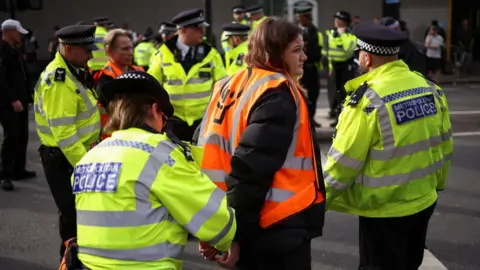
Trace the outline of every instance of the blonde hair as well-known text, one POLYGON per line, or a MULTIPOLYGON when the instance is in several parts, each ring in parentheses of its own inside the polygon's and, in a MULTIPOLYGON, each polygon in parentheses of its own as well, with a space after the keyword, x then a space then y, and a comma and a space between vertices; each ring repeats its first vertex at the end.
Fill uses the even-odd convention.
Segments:
POLYGON ((107 50, 109 48, 114 48, 116 40, 120 37, 122 36, 126 36, 127 37, 131 40, 134 40, 130 31, 119 28, 116 29, 114 29, 110 30, 104 38, 104 42, 105 50, 107 50))

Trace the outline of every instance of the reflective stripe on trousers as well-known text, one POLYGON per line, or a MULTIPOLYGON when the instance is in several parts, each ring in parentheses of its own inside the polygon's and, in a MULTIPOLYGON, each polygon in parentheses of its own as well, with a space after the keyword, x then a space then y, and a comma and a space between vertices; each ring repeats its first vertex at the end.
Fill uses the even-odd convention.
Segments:
MULTIPOLYGON (((77 209, 77 224, 87 226, 118 228, 116 227, 134 227, 155 224, 168 220, 178 224, 169 213, 166 207, 153 208, 149 197, 151 193, 150 190, 161 167, 165 164, 172 167, 175 161, 171 158, 170 154, 177 146, 173 143, 169 141, 161 141, 156 147, 140 142, 112 139, 103 141, 95 147, 125 147, 134 148, 149 153, 150 155, 135 184, 134 189, 136 200, 135 210, 125 211, 98 211, 77 209)), ((178 258, 184 246, 167 243, 161 243, 150 247, 134 249, 124 253, 117 250, 109 250, 93 248, 82 249, 81 252, 94 255, 126 260, 151 261, 169 257, 172 258, 178 258)), ((226 195, 223 191, 217 188, 211 195, 206 205, 196 213, 189 223, 182 226, 192 233, 197 233, 201 226, 217 212, 221 202, 226 195)), ((210 241, 212 245, 216 244, 227 235, 233 223, 234 214, 229 207, 230 217, 228 224, 223 228, 221 232, 210 241)))
MULTIPOLYGON (((199 141, 199 145, 210 144, 214 144, 220 147, 225 152, 232 156, 235 150, 234 142, 240 122, 241 114, 243 108, 250 99, 254 92, 262 85, 271 80, 277 80, 285 77, 281 74, 276 74, 266 76, 253 83, 240 98, 239 107, 235 111, 232 123, 232 128, 229 140, 221 137, 220 135, 214 133, 208 134, 203 138, 202 138, 205 128, 205 123, 201 123, 201 128, 199 141)), ((294 128, 294 135, 290 144, 286 158, 282 168, 287 169, 310 170, 314 168, 312 158, 302 157, 296 157, 295 154, 296 144, 298 136, 298 131, 300 123, 300 102, 301 98, 298 94, 298 91, 293 91, 296 105, 296 109, 297 119, 294 128)), ((266 200, 277 202, 282 202, 287 200, 295 194, 291 191, 278 188, 271 188, 267 194, 266 200)), ((209 177, 213 182, 224 182, 227 174, 224 170, 216 170, 202 169, 209 177)), ((216 106, 211 103, 205 112, 209 112, 211 106, 216 106)), ((293 83, 289 81, 291 87, 295 87, 293 83)), ((207 117, 204 117, 202 122, 206 121, 207 117)))
MULTIPOLYGON (((441 105, 441 109, 444 110, 443 103, 439 97, 442 93, 435 89, 434 85, 429 83, 430 87, 422 87, 410 89, 389 95, 382 98, 370 87, 365 93, 365 97, 370 100, 371 104, 377 111, 384 147, 382 150, 372 148, 369 152, 369 159, 375 161, 375 160, 386 161, 396 158, 407 156, 439 146, 444 142, 449 140, 452 136, 452 131, 451 129, 438 135, 409 145, 399 146, 395 146, 394 133, 387 106, 387 103, 406 97, 432 92, 441 105)), ((409 173, 379 177, 371 177, 363 175, 358 178, 356 182, 369 187, 381 187, 406 184, 412 180, 425 177, 441 168, 445 163, 451 159, 451 155, 447 155, 443 159, 432 164, 424 168, 417 169, 409 173)), ((364 166, 364 162, 350 157, 344 154, 332 147, 328 154, 335 162, 352 169, 359 170, 364 166)), ((327 173, 323 176, 328 185, 340 190, 348 188, 348 184, 340 182, 327 173)))

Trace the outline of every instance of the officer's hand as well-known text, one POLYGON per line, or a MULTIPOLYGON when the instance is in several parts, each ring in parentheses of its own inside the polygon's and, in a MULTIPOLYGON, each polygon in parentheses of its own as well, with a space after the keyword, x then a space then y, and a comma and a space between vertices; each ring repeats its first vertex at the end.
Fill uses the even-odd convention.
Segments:
POLYGON ((333 76, 333 71, 329 71, 329 77, 332 78, 333 76))
POLYGON ((208 244, 203 242, 199 242, 199 252, 201 253, 205 260, 214 261, 216 256, 218 252, 218 250, 208 244))
POLYGON ((227 253, 223 256, 218 255, 216 258, 218 264, 222 267, 226 269, 230 269, 236 264, 239 259, 240 251, 240 247, 237 243, 233 242, 231 247, 227 253))
POLYGON ((24 109, 22 104, 19 100, 15 100, 17 101, 12 102, 12 107, 13 105, 14 112, 22 112, 24 109))

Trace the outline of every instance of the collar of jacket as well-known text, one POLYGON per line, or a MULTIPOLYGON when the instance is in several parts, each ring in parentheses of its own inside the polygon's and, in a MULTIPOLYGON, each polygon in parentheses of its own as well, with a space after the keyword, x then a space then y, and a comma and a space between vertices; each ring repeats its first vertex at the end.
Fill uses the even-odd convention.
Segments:
POLYGON ((391 76, 396 73, 410 71, 407 65, 403 61, 399 59, 385 64, 364 74, 349 81, 345 85, 345 89, 348 94, 350 94, 358 89, 363 82, 365 82, 369 85, 371 85, 373 81, 377 80, 386 76, 391 76))

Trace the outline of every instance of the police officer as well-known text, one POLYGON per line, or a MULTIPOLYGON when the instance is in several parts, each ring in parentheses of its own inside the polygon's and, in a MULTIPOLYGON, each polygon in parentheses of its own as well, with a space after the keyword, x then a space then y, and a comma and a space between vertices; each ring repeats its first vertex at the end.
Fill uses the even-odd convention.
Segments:
MULTIPOLYGON (((421 73, 427 76, 426 63, 426 57, 413 43, 409 38, 400 46, 399 58, 403 60, 410 68, 410 69, 421 73)), ((379 24, 389 27, 398 31, 401 31, 401 26, 400 22, 395 19, 391 17, 384 17, 379 20, 379 24)))
MULTIPOLYGON (((307 90, 309 102, 309 112, 312 118, 314 119, 318 97, 320 92, 320 79, 317 67, 317 63, 319 63, 321 59, 321 50, 318 39, 318 30, 312 22, 312 7, 297 7, 294 11, 297 16, 298 22, 303 34, 304 48, 307 59, 303 64, 303 75, 300 81, 303 87, 307 90)), ((312 120, 315 126, 320 127, 321 125, 312 120)))
POLYGON ((265 16, 264 10, 262 5, 253 5, 245 9, 246 12, 250 22, 250 24, 252 31, 262 22, 269 17, 265 16))
POLYGON ((153 57, 151 66, 148 72, 158 80, 169 94, 175 110, 174 116, 170 118, 168 125, 181 140, 187 141, 191 141, 195 130, 200 123, 209 100, 214 83, 227 75, 220 54, 212 47, 207 43, 203 41, 204 27, 210 26, 205 21, 202 9, 194 9, 182 12, 174 17, 172 22, 177 25, 178 35, 167 41, 162 45, 155 56, 153 57))
POLYGON ((162 22, 159 30, 159 34, 161 35, 163 42, 165 42, 173 38, 175 35, 177 31, 176 25, 173 24, 169 22, 162 22))
POLYGON ((156 51, 155 45, 153 41, 154 36, 152 35, 154 34, 147 31, 143 36, 143 39, 135 46, 134 51, 134 60, 135 64, 141 67, 145 70, 148 70, 151 58, 155 53, 156 51))
POLYGON ((225 24, 222 28, 224 35, 226 39, 225 42, 228 42, 229 50, 225 54, 225 61, 228 77, 243 69, 247 67, 244 58, 248 51, 248 37, 250 30, 250 26, 236 23, 231 23, 225 24))
MULTIPOLYGON (((233 19, 232 23, 236 23, 240 24, 247 25, 249 24, 247 20, 245 18, 246 14, 245 13, 245 7, 241 5, 237 5, 232 8, 233 18, 233 19)), ((231 49, 228 40, 227 36, 225 34, 225 30, 222 34, 221 38, 222 42, 222 48, 224 52, 226 52, 231 49)))
POLYGON ((95 44, 99 49, 93 52, 93 57, 88 63, 89 67, 91 68, 94 73, 102 69, 108 62, 108 58, 104 49, 104 38, 108 32, 108 28, 111 23, 110 19, 106 17, 98 17, 94 19, 94 25, 96 26, 95 35, 95 44))
MULTIPOLYGON (((340 107, 346 96, 344 88, 344 84, 349 80, 353 78, 355 74, 354 65, 354 50, 356 46, 356 39, 349 29, 349 25, 351 21, 351 16, 348 12, 340 11, 334 14, 334 21, 335 27, 327 32, 329 48, 328 51, 328 57, 332 64, 333 70, 329 72, 331 77, 334 76, 335 83, 335 87, 329 89, 331 111, 329 115, 338 117, 339 112, 340 114, 340 107)), ((335 128, 337 121, 336 121, 330 125, 335 128)))
POLYGON ((73 192, 76 196, 78 232, 78 257, 83 264, 90 269, 182 269, 181 254, 187 242, 188 233, 224 252, 235 263, 238 258, 238 247, 234 246, 229 252, 236 230, 235 212, 227 205, 225 193, 217 187, 206 175, 202 174, 187 145, 173 136, 163 134, 167 118, 172 117, 174 110, 167 93, 154 77, 144 72, 134 71, 120 76, 104 86, 100 100, 103 106, 109 108, 111 116, 106 130, 113 132, 112 137, 105 140, 87 153, 75 167, 72 179, 73 192))
POLYGON ((346 100, 324 170, 324 175, 327 186, 327 207, 331 210, 347 213, 359 216, 360 246, 360 269, 418 269, 422 263, 428 223, 433 212, 437 198, 437 192, 444 189, 448 173, 453 147, 451 124, 445 94, 439 87, 418 73, 412 72, 404 62, 397 58, 401 45, 408 37, 402 33, 381 25, 357 24, 352 32, 358 37, 360 71, 364 74, 346 83, 346 90, 351 96, 346 100))
MULTIPOLYGON (((87 64, 88 60, 92 58, 92 50, 99 49, 95 44, 95 26, 89 25, 72 25, 61 29, 56 32, 60 45, 54 60, 46 67, 37 84, 34 99, 35 120, 37 125, 36 130, 42 144, 39 150, 43 168, 49 186, 60 215, 59 229, 62 242, 76 236, 76 222, 75 201, 69 180, 73 171, 73 167, 99 139, 100 131, 100 117, 97 105, 97 97, 93 87, 93 79, 88 71, 87 64)), ((60 254, 63 255, 64 247, 62 243, 60 254)))

